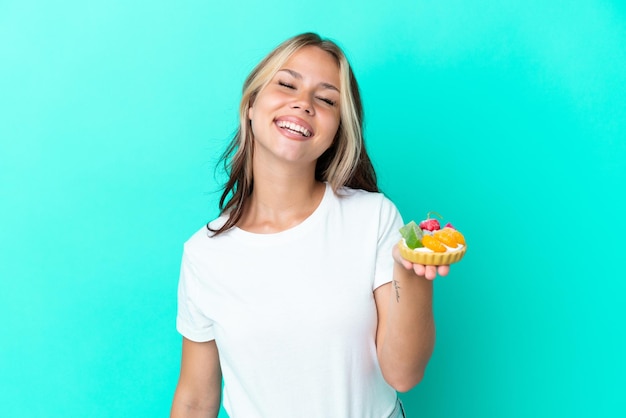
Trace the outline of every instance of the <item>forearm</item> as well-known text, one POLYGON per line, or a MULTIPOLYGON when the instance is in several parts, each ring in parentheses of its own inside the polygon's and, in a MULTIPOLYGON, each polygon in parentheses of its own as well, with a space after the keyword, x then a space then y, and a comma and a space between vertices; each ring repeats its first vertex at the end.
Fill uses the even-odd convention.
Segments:
POLYGON ((212 399, 206 399, 202 400, 193 398, 177 392, 174 397, 170 414, 170 418, 215 418, 218 416, 220 404, 220 397, 218 396, 212 399))
POLYGON ((432 281, 416 275, 412 270, 408 270, 395 262, 394 273, 394 280, 390 286, 384 331, 378 346, 378 352, 381 369, 386 380, 395 388, 400 391, 407 391, 417 384, 422 379, 425 369, 433 350, 435 338, 435 329, 432 306, 433 285, 432 281))
POLYGON ((221 402, 221 368, 219 362, 219 355, 215 341, 203 342, 196 342, 183 338, 181 372, 175 392, 170 414, 171 418, 214 418, 218 415, 221 402))

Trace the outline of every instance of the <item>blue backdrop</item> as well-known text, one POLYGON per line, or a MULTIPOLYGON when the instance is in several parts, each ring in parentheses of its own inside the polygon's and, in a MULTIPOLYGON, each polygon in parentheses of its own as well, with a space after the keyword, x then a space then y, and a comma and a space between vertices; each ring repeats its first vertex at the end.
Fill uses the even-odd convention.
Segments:
POLYGON ((313 30, 338 41, 346 49, 361 84, 367 116, 367 140, 385 193, 396 202, 406 219, 421 219, 428 210, 437 210, 464 232, 470 246, 466 257, 447 278, 436 281, 437 346, 423 383, 402 397, 411 417, 612 417, 625 415, 624 259, 626 167, 626 3, 617 0, 539 1, 433 0, 373 2, 324 0, 297 6, 288 1, 182 2, 97 0, 53 2, 0 0, 0 314, 4 322, 0 352, 0 409, 5 417, 167 417, 177 377, 180 357, 180 336, 175 332, 176 288, 183 241, 215 215, 221 175, 213 166, 236 126, 241 83, 256 62, 280 41, 299 32, 313 30))

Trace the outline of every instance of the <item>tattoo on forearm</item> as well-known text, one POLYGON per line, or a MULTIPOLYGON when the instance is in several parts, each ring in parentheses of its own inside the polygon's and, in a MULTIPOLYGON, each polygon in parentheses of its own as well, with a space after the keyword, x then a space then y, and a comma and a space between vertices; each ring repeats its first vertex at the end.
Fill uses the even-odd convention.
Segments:
POLYGON ((399 302, 400 294, 399 296, 399 291, 400 287, 395 279, 394 281, 393 279, 393 284, 395 291, 396 297, 396 301, 399 302))

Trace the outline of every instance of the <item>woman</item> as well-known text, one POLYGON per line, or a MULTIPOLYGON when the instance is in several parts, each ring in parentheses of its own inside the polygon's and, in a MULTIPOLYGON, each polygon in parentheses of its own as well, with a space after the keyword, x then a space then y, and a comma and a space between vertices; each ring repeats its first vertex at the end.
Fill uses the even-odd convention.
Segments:
POLYGON ((260 62, 245 81, 240 110, 240 128, 226 154, 230 176, 220 202, 221 216, 196 233, 185 245, 180 278, 177 328, 183 336, 181 372, 172 407, 172 417, 215 417, 220 407, 222 375, 224 383, 224 406, 231 417, 400 417, 404 415, 396 391, 407 391, 420 382, 434 345, 434 325, 432 313, 432 278, 448 274, 449 267, 414 265, 401 258, 396 247, 402 220, 395 206, 377 190, 375 173, 362 141, 363 118, 358 86, 345 55, 337 45, 308 32, 285 41, 260 62))

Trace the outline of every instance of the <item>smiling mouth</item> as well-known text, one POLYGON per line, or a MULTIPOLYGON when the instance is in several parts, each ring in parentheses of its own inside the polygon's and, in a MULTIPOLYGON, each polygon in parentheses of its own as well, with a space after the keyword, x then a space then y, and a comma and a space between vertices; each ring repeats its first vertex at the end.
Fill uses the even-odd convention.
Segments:
POLYGON ((297 133, 307 138, 312 136, 312 132, 311 132, 307 129, 304 127, 292 122, 286 121, 277 121, 277 126, 281 128, 281 129, 285 129, 295 133, 297 133))

